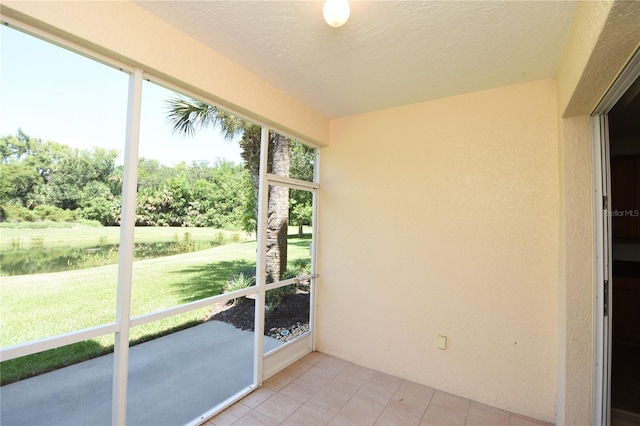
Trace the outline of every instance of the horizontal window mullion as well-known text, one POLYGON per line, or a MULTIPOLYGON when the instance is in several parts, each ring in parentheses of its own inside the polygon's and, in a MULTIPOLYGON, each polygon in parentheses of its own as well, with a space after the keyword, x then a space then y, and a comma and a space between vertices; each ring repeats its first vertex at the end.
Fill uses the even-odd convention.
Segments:
POLYGON ((296 278, 290 278, 292 279, 281 280, 283 281, 278 281, 274 283, 270 283, 265 286, 265 290, 267 291, 272 290, 289 285, 298 283, 298 279, 296 278))
POLYGON ((302 275, 292 278, 280 281, 274 283, 270 283, 265 286, 265 290, 271 290, 293 284, 296 284, 303 280, 312 279, 317 277, 317 274, 305 274, 307 275, 302 275))
POLYGON ((37 340, 5 347, 0 350, 0 361, 5 361, 37 353, 80 342, 116 332, 118 327, 115 322, 81 330, 37 340))
POLYGON ((131 318, 130 323, 130 328, 142 325, 167 318, 219 303, 225 303, 231 300, 253 294, 257 292, 257 288, 254 286, 245 289, 213 296, 186 304, 177 306, 131 318))
POLYGON ((281 176, 269 173, 267 173, 267 183, 271 185, 275 185, 284 186, 294 189, 310 191, 316 190, 320 187, 318 183, 305 181, 288 177, 281 176))

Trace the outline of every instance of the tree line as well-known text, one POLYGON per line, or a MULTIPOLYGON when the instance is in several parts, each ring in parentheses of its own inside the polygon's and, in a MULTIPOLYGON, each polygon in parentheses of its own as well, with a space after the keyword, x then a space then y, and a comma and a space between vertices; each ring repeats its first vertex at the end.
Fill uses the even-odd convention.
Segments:
MULTIPOLYGON (((179 96, 167 100, 167 117, 175 132, 187 135, 193 135, 202 128, 207 127, 219 128, 228 140, 240 135, 239 145, 241 149, 240 154, 250 175, 254 193, 253 200, 258 200, 262 131, 261 126, 247 121, 226 111, 198 100, 179 96)), ((267 282, 273 282, 282 278, 287 266, 287 238, 289 222, 298 223, 300 235, 302 231, 303 216, 311 217, 311 193, 306 191, 292 190, 284 186, 270 185, 268 189, 266 235, 266 250, 265 269, 267 282)), ((314 150, 296 140, 269 130, 267 148, 267 171, 275 175, 294 178, 308 181, 313 180, 314 168, 314 150)), ((254 206, 255 213, 254 217, 258 216, 254 206)))
MULTIPOLYGON (((45 220, 72 220, 83 219, 97 221, 106 226, 120 224, 123 166, 116 164, 117 151, 100 148, 81 150, 58 143, 31 137, 20 130, 14 135, 0 137, 0 217, 4 220, 24 221, 45 220)), ((246 166, 225 160, 197 161, 188 165, 183 162, 171 167, 161 164, 158 160, 140 158, 138 164, 136 224, 140 226, 189 226, 243 229, 252 233, 256 226, 255 214, 256 204, 254 183, 250 171, 246 166)), ((311 194, 296 192, 291 195, 289 212, 292 223, 309 223, 311 215, 311 194)), ((296 146, 293 150, 292 167, 302 174, 313 172, 309 150, 296 146)))

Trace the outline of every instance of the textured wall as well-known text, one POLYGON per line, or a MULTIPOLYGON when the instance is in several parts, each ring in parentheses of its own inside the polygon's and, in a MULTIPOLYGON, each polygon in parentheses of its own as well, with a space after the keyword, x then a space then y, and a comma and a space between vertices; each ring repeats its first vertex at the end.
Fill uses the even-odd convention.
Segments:
POLYGON ((16 18, 127 64, 138 67, 170 82, 192 90, 238 112, 321 146, 328 145, 328 121, 324 116, 217 53, 179 31, 135 5, 125 1, 73 1, 69 2, 15 1, 2 1, 2 15, 16 18))
POLYGON ((320 225, 320 288, 318 298, 318 348, 322 351, 485 403, 546 420, 554 420, 557 358, 558 183, 555 81, 545 80, 334 120, 331 124, 331 147, 322 150, 320 225), (437 334, 447 335, 449 348, 444 351, 435 348, 437 334))
POLYGON ((590 117, 582 116, 561 120, 562 137, 560 155, 562 167, 561 189, 562 205, 560 245, 561 251, 561 278, 559 282, 560 333, 559 352, 559 366, 558 413, 557 424, 579 425, 591 423, 592 404, 593 309, 593 220, 592 179, 593 167, 591 159, 590 117))
POLYGON ((636 1, 616 0, 598 1, 578 2, 558 73, 558 101, 560 114, 564 117, 590 114, 640 44, 640 3, 636 1))

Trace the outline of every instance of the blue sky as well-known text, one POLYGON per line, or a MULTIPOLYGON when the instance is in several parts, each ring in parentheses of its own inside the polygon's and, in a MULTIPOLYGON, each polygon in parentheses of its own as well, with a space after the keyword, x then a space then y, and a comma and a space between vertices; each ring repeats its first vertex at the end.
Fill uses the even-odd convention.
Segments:
MULTIPOLYGON (((29 136, 66 144, 82 150, 98 146, 118 150, 121 163, 124 151, 128 82, 128 74, 2 25, 0 29, 0 135, 4 136, 16 133, 19 127, 29 136)), ((165 100, 175 94, 146 80, 143 87, 140 145, 139 153, 142 157, 156 159, 167 165, 174 165, 182 161, 207 160, 212 162, 217 158, 224 158, 237 162, 241 162, 237 141, 230 142, 223 139, 219 132, 213 129, 201 129, 195 137, 186 137, 173 134, 166 120, 165 100)))

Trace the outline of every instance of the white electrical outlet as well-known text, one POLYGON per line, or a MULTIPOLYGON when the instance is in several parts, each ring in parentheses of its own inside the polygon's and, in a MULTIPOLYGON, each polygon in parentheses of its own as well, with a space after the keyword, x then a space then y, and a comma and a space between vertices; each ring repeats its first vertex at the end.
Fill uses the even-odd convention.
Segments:
POLYGON ((438 335, 437 340, 437 347, 440 349, 445 350, 446 348, 446 340, 447 340, 446 336, 440 335, 438 335))

